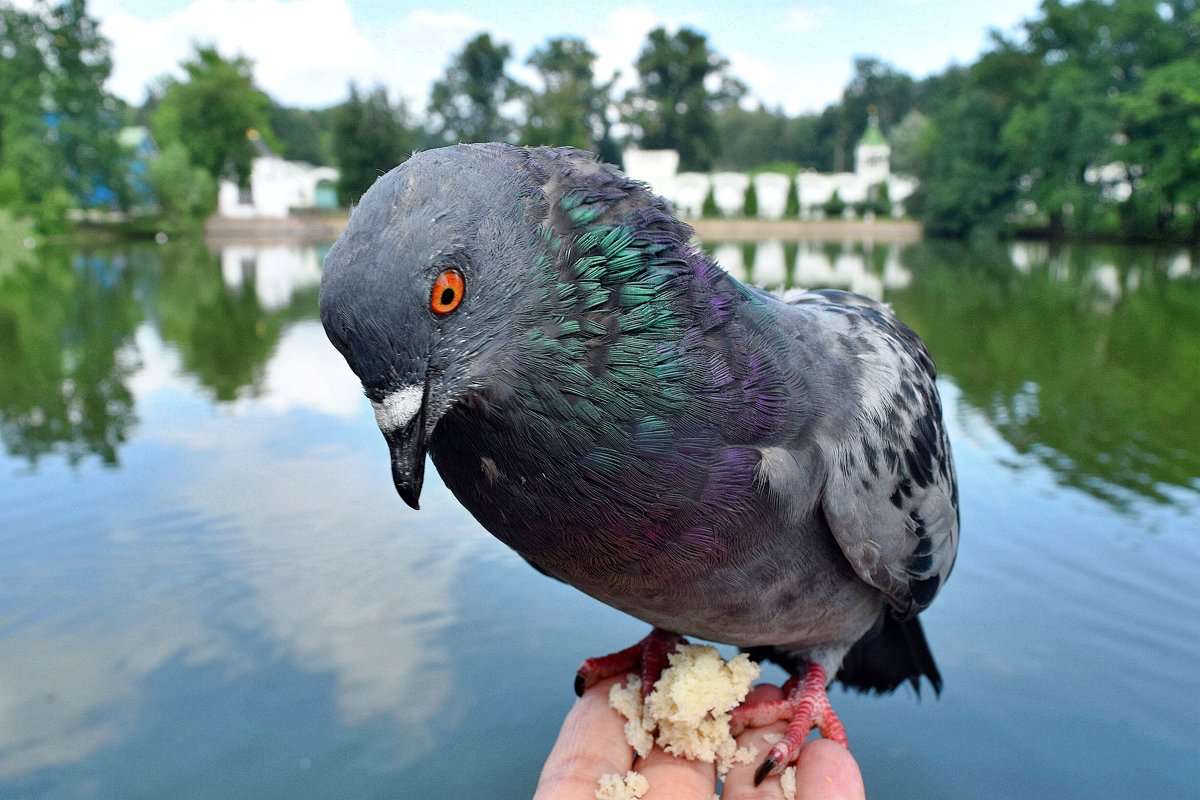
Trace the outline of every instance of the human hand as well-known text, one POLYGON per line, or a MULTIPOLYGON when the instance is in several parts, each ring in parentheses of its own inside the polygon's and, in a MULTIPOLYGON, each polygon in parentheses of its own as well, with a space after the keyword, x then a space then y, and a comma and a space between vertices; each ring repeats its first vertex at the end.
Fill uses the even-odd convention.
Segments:
MULTIPOLYGON (((631 768, 647 777, 651 788, 642 800, 713 800, 716 786, 715 765, 674 757, 656 747, 646 758, 636 758, 623 733, 624 719, 608 705, 609 688, 623 678, 612 678, 598 683, 579 698, 565 719, 557 741, 543 769, 534 800, 594 800, 600 776, 609 773, 624 775, 631 768)), ((802 750, 796 765, 797 798, 804 800, 862 800, 866 795, 858 765, 848 751, 839 744, 820 739, 809 742, 802 750)), ((779 777, 768 777, 758 788, 753 785, 753 775, 759 763, 732 767, 724 782, 723 800, 783 800, 779 777)), ((763 734, 784 732, 785 724, 781 723, 747 730, 737 737, 739 746, 756 746, 762 759, 770 749, 763 734)), ((782 699, 782 691, 777 687, 761 684, 753 689, 747 702, 782 699)))

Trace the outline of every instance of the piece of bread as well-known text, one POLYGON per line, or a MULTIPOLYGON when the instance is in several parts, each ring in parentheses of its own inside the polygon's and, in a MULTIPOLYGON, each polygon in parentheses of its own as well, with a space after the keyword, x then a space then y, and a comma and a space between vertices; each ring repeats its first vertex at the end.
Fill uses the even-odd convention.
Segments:
POLYGON ((643 703, 640 678, 632 675, 624 685, 612 686, 609 704, 626 718, 625 732, 627 740, 641 756, 647 755, 655 743, 671 754, 717 764, 718 775, 724 776, 733 764, 751 762, 757 755, 756 750, 738 747, 730 732, 730 712, 744 700, 761 669, 743 653, 726 662, 714 647, 706 645, 680 645, 669 657, 669 662, 648 698, 643 703))
POLYGON ((595 796, 599 800, 638 800, 644 796, 649 788, 649 783, 644 775, 631 770, 624 777, 617 773, 611 773, 600 776, 595 796))

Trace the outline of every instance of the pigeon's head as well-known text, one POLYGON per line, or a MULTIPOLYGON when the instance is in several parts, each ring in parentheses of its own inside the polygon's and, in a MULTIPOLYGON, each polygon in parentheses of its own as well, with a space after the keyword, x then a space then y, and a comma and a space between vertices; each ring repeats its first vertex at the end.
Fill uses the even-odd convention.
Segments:
POLYGON ((528 218, 541 192, 503 146, 463 145, 420 153, 379 179, 363 197, 325 261, 320 300, 321 318, 328 336, 361 381, 391 452, 393 478, 400 497, 416 509, 422 484, 427 439, 446 411, 484 389, 506 359, 507 345, 528 309, 525 274, 541 240, 528 218))

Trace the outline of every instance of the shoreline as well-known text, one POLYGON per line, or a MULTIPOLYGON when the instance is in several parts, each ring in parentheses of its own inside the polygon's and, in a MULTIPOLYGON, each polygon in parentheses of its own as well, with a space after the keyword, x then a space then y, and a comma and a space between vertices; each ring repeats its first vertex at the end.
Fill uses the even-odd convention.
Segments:
POLYGON ((717 219, 687 220, 700 240, 735 241, 770 239, 803 240, 854 240, 893 243, 915 243, 923 238, 923 229, 920 223, 908 220, 797 220, 717 219))
MULTIPOLYGON (((894 243, 914 243, 922 240, 923 230, 919 223, 908 220, 873 220, 869 221, 831 220, 700 219, 687 221, 700 240, 723 241, 745 241, 767 239, 806 240, 849 240, 894 243)), ((348 212, 302 213, 283 219, 239 219, 223 217, 211 217, 205 225, 205 238, 213 243, 283 241, 294 242, 312 242, 331 241, 337 237, 348 220, 348 212)))

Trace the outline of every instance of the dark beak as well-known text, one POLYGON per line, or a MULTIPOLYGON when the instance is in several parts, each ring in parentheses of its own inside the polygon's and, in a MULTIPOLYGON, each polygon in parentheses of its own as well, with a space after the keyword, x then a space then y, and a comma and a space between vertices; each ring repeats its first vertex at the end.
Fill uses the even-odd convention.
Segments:
POLYGON ((413 509, 419 509, 419 499, 423 483, 426 456, 425 425, 427 398, 420 410, 404 428, 385 434, 390 451, 393 480, 400 497, 413 509))

